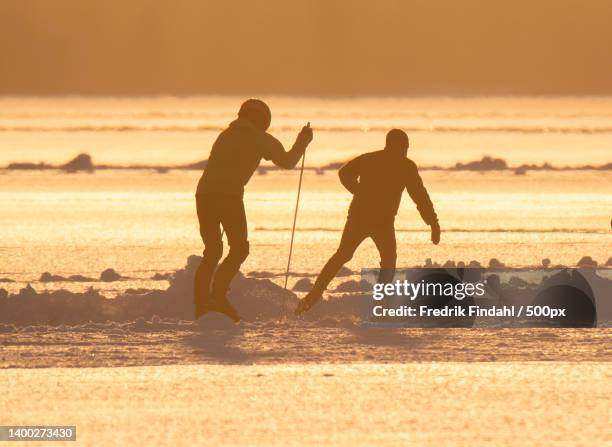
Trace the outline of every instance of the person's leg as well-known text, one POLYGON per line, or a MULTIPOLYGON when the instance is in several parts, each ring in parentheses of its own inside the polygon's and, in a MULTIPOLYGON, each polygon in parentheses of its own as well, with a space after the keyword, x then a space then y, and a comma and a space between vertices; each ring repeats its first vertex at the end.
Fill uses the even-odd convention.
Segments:
POLYGON ((249 253, 249 248, 247 224, 244 206, 242 198, 238 197, 235 198, 231 197, 224 201, 221 214, 221 223, 227 236, 229 248, 229 252, 226 258, 222 262, 216 272, 213 280, 211 296, 215 300, 224 300, 232 279, 239 270, 241 265, 246 259, 249 253))
POLYGON ((371 236, 379 252, 381 260, 378 281, 380 283, 387 283, 392 281, 395 274, 397 255, 397 246, 393 221, 386 223, 380 223, 373 226, 373 230, 371 236))
POLYGON ((198 311, 208 302, 210 292, 210 286, 213 274, 222 255, 223 247, 220 226, 220 216, 217 202, 214 197, 208 196, 196 196, 196 206, 200 229, 200 233, 205 247, 202 260, 195 274, 194 283, 194 302, 196 305, 196 319, 198 311))
POLYGON ((338 249, 326 263, 316 280, 312 290, 310 293, 322 295, 330 283, 344 264, 351 260, 356 250, 361 243, 367 236, 360 222, 353 219, 349 218, 346 223, 338 249))
POLYGON ((299 302, 295 313, 299 315, 307 311, 318 301, 322 298, 322 294, 344 264, 351 260, 355 251, 361 243, 367 236, 366 228, 356 219, 349 217, 344 228, 340 244, 337 250, 327 262, 324 266, 316 280, 311 291, 299 302))

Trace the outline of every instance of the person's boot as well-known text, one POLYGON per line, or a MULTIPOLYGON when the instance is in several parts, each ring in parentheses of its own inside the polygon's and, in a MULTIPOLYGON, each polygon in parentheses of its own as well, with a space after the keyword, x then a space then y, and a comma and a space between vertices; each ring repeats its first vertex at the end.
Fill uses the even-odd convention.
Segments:
POLYGON ((197 320, 209 311, 209 297, 207 292, 206 294, 197 286, 194 291, 194 319, 197 320))
POLYGON ((204 280, 206 275, 202 263, 196 272, 194 280, 194 319, 197 320, 209 311, 208 307, 209 307, 210 294, 208 282, 204 280))
POLYGON ((197 320, 210 311, 211 297, 210 291, 206 290, 206 288, 201 286, 200 284, 196 283, 197 284, 194 288, 194 319, 197 320))
POLYGON ((230 302, 225 298, 219 301, 215 301, 211 306, 211 310, 213 310, 222 313, 227 316, 231 319, 236 323, 240 322, 241 318, 238 313, 238 312, 230 302))
POLYGON ((194 319, 197 320, 207 313, 210 309, 207 303, 200 299, 196 299, 194 302, 194 319))
POLYGON ((225 295, 220 296, 213 294, 210 299, 206 311, 213 311, 221 313, 225 315, 231 319, 235 322, 238 323, 241 319, 237 311, 233 305, 229 302, 225 295))
POLYGON ((315 291, 311 291, 303 298, 299 301, 297 306, 294 312, 296 316, 299 316, 310 310, 315 304, 322 300, 322 294, 315 291))

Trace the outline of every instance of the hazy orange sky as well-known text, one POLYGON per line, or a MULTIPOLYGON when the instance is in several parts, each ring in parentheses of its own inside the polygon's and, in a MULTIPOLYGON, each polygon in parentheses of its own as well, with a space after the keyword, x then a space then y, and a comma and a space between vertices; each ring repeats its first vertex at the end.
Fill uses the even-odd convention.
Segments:
POLYGON ((612 0, 367 0, 241 1, 175 0, 0 0, 0 94, 223 94, 386 95, 419 94, 612 94, 612 0))

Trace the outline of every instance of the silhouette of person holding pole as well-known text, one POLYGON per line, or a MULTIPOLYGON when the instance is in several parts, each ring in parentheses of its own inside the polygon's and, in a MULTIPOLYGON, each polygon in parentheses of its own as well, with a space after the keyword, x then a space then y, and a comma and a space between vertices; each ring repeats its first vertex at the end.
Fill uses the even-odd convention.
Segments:
POLYGON ((205 247, 202 261, 195 274, 194 287, 195 320, 209 311, 217 311, 225 314, 235 321, 239 321, 239 316, 236 310, 226 298, 230 283, 249 253, 247 224, 243 199, 244 188, 263 158, 271 161, 281 168, 290 169, 296 165, 304 153, 313 136, 309 123, 300 131, 292 148, 287 152, 281 143, 267 132, 271 121, 271 113, 269 108, 263 101, 256 99, 249 99, 241 105, 237 119, 231 123, 227 129, 220 133, 213 145, 207 165, 197 186, 196 201, 200 232, 205 247), (221 226, 227 235, 229 250, 228 255, 217 268, 223 253, 222 233, 221 226))
POLYGON ((404 188, 415 203, 422 218, 431 228, 431 241, 438 245, 440 238, 440 229, 433 205, 419 175, 416 164, 405 156, 410 143, 406 133, 398 129, 393 129, 386 135, 386 144, 383 150, 364 154, 350 161, 340 169, 339 176, 341 183, 353 196, 339 247, 336 252, 327 262, 316 280, 312 290, 299 302, 295 312, 298 316, 307 311, 320 300, 325 289, 344 264, 349 261, 360 244, 368 237, 372 238, 380 254, 380 267, 379 282, 387 282, 392 280, 396 263, 396 243, 394 223, 404 188))

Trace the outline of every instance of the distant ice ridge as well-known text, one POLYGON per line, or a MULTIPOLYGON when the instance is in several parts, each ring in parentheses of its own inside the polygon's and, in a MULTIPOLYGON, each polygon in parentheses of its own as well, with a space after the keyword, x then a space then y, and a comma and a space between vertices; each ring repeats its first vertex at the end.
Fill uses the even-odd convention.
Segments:
MULTIPOLYGON (((44 162, 14 162, 3 168, 7 170, 28 170, 32 171, 59 170, 69 173, 84 172, 92 173, 96 170, 118 170, 123 169, 154 170, 160 173, 166 173, 170 170, 204 170, 207 165, 207 159, 182 165, 148 165, 144 164, 134 165, 119 165, 95 164, 89 154, 81 153, 71 160, 61 165, 55 165, 44 162)), ((479 172, 502 171, 512 171, 517 175, 524 175, 530 171, 557 171, 580 170, 590 170, 607 171, 612 170, 612 162, 601 165, 554 166, 549 163, 535 164, 522 164, 518 166, 509 166, 504 159, 485 156, 481 159, 464 163, 458 162, 453 166, 444 167, 438 166, 420 166, 420 170, 455 171, 475 171, 479 172)), ((304 169, 313 170, 318 174, 322 174, 326 171, 335 171, 341 168, 345 161, 329 163, 323 166, 315 167, 308 167, 304 169)), ((258 168, 257 173, 264 174, 281 168, 266 165, 258 168)))

